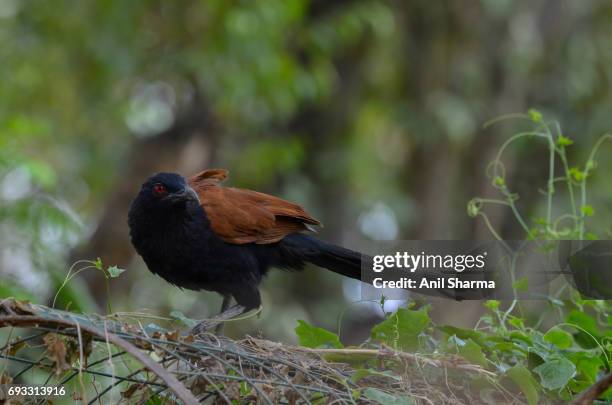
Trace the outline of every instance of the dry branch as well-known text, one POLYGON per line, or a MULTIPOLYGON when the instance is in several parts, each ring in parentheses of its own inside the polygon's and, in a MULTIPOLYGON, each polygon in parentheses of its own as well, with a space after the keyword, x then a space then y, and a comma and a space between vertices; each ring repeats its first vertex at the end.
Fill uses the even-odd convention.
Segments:
POLYGON ((391 359, 396 358, 404 361, 413 362, 417 364, 427 364, 436 367, 449 368, 453 368, 469 372, 478 373, 492 377, 496 377, 495 373, 488 371, 477 365, 467 362, 458 356, 447 356, 443 359, 437 359, 417 354, 397 351, 391 349, 386 346, 378 350, 372 349, 311 349, 303 348, 303 350, 323 355, 331 355, 336 354, 340 355, 353 356, 365 355, 383 359, 391 359))
MULTIPOLYGON (((173 391, 183 403, 190 404, 202 401, 228 403, 237 400, 241 402, 308 404, 324 400, 328 403, 352 404, 372 402, 360 394, 371 388, 390 395, 410 397, 417 403, 470 404, 482 403, 477 392, 472 393, 463 382, 476 379, 493 380, 494 374, 457 356, 434 357, 395 351, 387 347, 378 348, 312 349, 281 344, 251 337, 239 341, 208 334, 197 338, 153 325, 143 326, 131 317, 106 317, 71 313, 13 300, 5 300, 0 303, 0 327, 9 326, 35 329, 35 334, 14 339, 0 349, 0 356, 13 363, 26 365, 21 371, 14 367, 12 377, 18 377, 34 366, 48 371, 51 379, 54 371, 63 373, 55 379, 58 385, 66 384, 80 374, 112 379, 109 384, 92 394, 96 397, 89 403, 96 403, 120 384, 124 389, 121 395, 128 399, 140 395, 143 399, 173 391), (67 361, 38 352, 30 355, 39 341, 58 342, 48 337, 48 332, 61 335, 67 349, 58 351, 67 361), (125 358, 132 356, 145 367, 114 372, 98 368, 111 364, 121 367, 125 358), (391 375, 376 371, 383 362, 395 369, 391 375), (365 363, 373 373, 357 378, 357 363, 362 372, 365 363), (433 383, 427 379, 436 374, 443 377, 443 383, 433 383), (93 340, 93 349, 84 348, 86 339, 93 340), (145 369, 156 375, 151 378, 144 374, 145 369), (114 346, 114 354, 107 350, 108 345, 114 346)), ((509 402, 514 397, 500 390, 498 402, 509 402)))
MULTIPOLYGON (((112 333, 109 333, 105 330, 99 330, 91 326, 79 324, 76 320, 60 319, 51 319, 40 316, 33 313, 25 315, 18 315, 11 309, 12 315, 0 316, 0 328, 7 326, 24 327, 39 327, 44 326, 54 328, 75 328, 90 335, 104 340, 124 350, 138 360, 148 369, 155 374, 186 404, 193 405, 198 404, 197 400, 190 391, 186 389, 176 377, 158 364, 145 355, 136 347, 125 340, 112 333)), ((2 306, 5 310, 10 307, 8 306, 9 302, 5 300, 2 306)), ((18 307, 22 311, 26 308, 23 304, 18 307)))

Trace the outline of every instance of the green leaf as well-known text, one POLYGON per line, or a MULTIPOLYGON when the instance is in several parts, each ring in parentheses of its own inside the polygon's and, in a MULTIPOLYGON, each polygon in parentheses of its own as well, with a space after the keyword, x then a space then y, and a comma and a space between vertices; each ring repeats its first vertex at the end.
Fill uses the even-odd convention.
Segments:
POLYGON ((577 310, 573 310, 566 316, 566 322, 571 324, 576 325, 585 330, 593 336, 598 337, 600 333, 595 319, 589 315, 583 312, 577 310))
POLYGON ((316 392, 314 393, 313 393, 310 399, 310 402, 314 405, 322 405, 326 404, 325 395, 321 392, 316 392))
POLYGON ((146 402, 145 405, 162 405, 164 404, 166 400, 160 395, 153 395, 155 396, 151 396, 146 402))
POLYGON ((116 266, 111 266, 107 268, 107 271, 110 277, 111 278, 115 278, 119 277, 122 273, 126 271, 125 269, 119 268, 116 266))
POLYGON ((586 216, 590 217, 594 215, 594 210, 592 206, 590 205, 585 205, 581 207, 581 211, 584 216, 586 216))
POLYGON ((513 341, 518 342, 523 342, 529 346, 533 345, 533 340, 531 336, 532 335, 527 334, 522 331, 515 330, 510 332, 509 336, 513 341))
POLYGON ((340 341, 338 335, 322 328, 313 326, 302 320, 298 320, 298 325, 295 329, 300 345, 311 348, 323 347, 342 348, 343 346, 340 341))
POLYGON ((574 167, 569 170, 570 177, 571 176, 575 181, 579 182, 583 180, 584 178, 584 174, 581 170, 576 167, 574 167))
POLYGON ((251 386, 245 381, 242 381, 240 384, 240 396, 247 396, 251 394, 252 390, 251 386))
POLYGON ((100 257, 98 257, 94 262, 94 264, 95 268, 99 270, 103 270, 103 264, 100 257))
POLYGON ((542 386, 547 389, 554 390, 560 389, 566 386, 569 381, 576 373, 576 367, 572 362, 564 357, 559 356, 555 356, 550 358, 542 364, 532 370, 540 376, 542 386))
POLYGON ((464 340, 471 339, 478 344, 482 346, 484 341, 484 333, 476 330, 459 328, 454 326, 449 325, 445 325, 437 328, 445 333, 450 336, 456 335, 455 336, 464 340))
POLYGON ((575 142, 568 137, 561 135, 557 138, 556 144, 557 143, 558 146, 563 147, 572 145, 575 142))
POLYGON ((565 331, 557 327, 553 327, 542 337, 545 341, 554 345, 561 349, 566 349, 572 346, 574 344, 572 335, 565 331))
POLYGON ((363 396, 369 400, 378 403, 382 405, 412 405, 416 402, 410 397, 402 395, 403 396, 397 396, 389 394, 375 388, 367 388, 363 390, 363 396))
POLYGON ((487 360, 484 354, 483 354, 481 346, 480 346, 471 339, 467 339, 463 345, 457 345, 458 349, 460 355, 470 362, 476 364, 486 367, 488 364, 487 360))
POLYGON ((496 311, 498 310, 500 305, 500 301, 496 300, 487 300, 484 305, 484 306, 492 311, 496 311))
POLYGON ((538 383, 533 377, 531 373, 528 369, 521 365, 516 365, 508 370, 506 374, 519 388, 525 396, 527 400, 529 405, 536 405, 539 399, 538 388, 538 383))
POLYGON ((524 323, 523 319, 516 317, 511 317, 508 321, 508 323, 518 329, 524 329, 525 326, 524 323))
POLYGON ((503 187, 505 185, 505 181, 503 177, 497 176, 494 180, 494 185, 499 187, 503 187))
POLYGON ((430 319, 425 309, 419 310, 412 310, 401 308, 385 320, 372 328, 371 332, 371 336, 373 340, 382 342, 390 346, 400 350, 414 350, 418 348, 418 335, 430 325, 430 319))
POLYGON ((542 115, 538 110, 534 109, 529 109, 528 112, 528 114, 530 118, 533 122, 539 123, 542 122, 542 115))
POLYGON ((581 351, 577 352, 569 353, 568 357, 576 366, 577 371, 583 378, 587 382, 589 386, 595 383, 598 375, 600 371, 604 366, 602 359, 596 355, 585 351, 581 351))

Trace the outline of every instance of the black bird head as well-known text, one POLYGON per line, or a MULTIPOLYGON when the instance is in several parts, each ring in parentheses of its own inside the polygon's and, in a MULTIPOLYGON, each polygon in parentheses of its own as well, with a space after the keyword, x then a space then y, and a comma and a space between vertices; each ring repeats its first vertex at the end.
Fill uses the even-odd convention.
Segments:
POLYGON ((137 204, 149 210, 163 210, 167 211, 184 207, 189 203, 195 203, 199 204, 199 199, 197 194, 189 185, 184 177, 174 173, 157 173, 149 178, 143 185, 133 204, 137 204))

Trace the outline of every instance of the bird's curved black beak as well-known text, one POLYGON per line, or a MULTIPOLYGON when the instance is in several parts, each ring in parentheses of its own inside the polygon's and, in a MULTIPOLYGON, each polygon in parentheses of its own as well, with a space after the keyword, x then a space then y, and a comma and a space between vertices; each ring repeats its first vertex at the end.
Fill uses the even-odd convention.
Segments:
POLYGON ((169 194, 166 198, 173 202, 179 202, 194 201, 199 203, 199 198, 196 192, 190 186, 186 185, 182 190, 169 194))

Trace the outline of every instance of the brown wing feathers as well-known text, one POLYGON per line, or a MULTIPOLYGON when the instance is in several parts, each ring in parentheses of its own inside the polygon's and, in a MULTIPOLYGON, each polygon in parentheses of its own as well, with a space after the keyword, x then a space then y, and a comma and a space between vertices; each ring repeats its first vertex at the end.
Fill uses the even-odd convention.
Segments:
POLYGON ((227 178, 228 174, 227 170, 221 169, 209 169, 192 176, 188 181, 190 185, 198 194, 202 205, 210 221, 212 230, 225 242, 237 244, 251 243, 266 244, 277 242, 289 234, 302 231, 308 229, 308 225, 320 225, 320 222, 307 213, 301 206, 277 197, 258 192, 243 189, 222 187, 219 183, 227 178))

